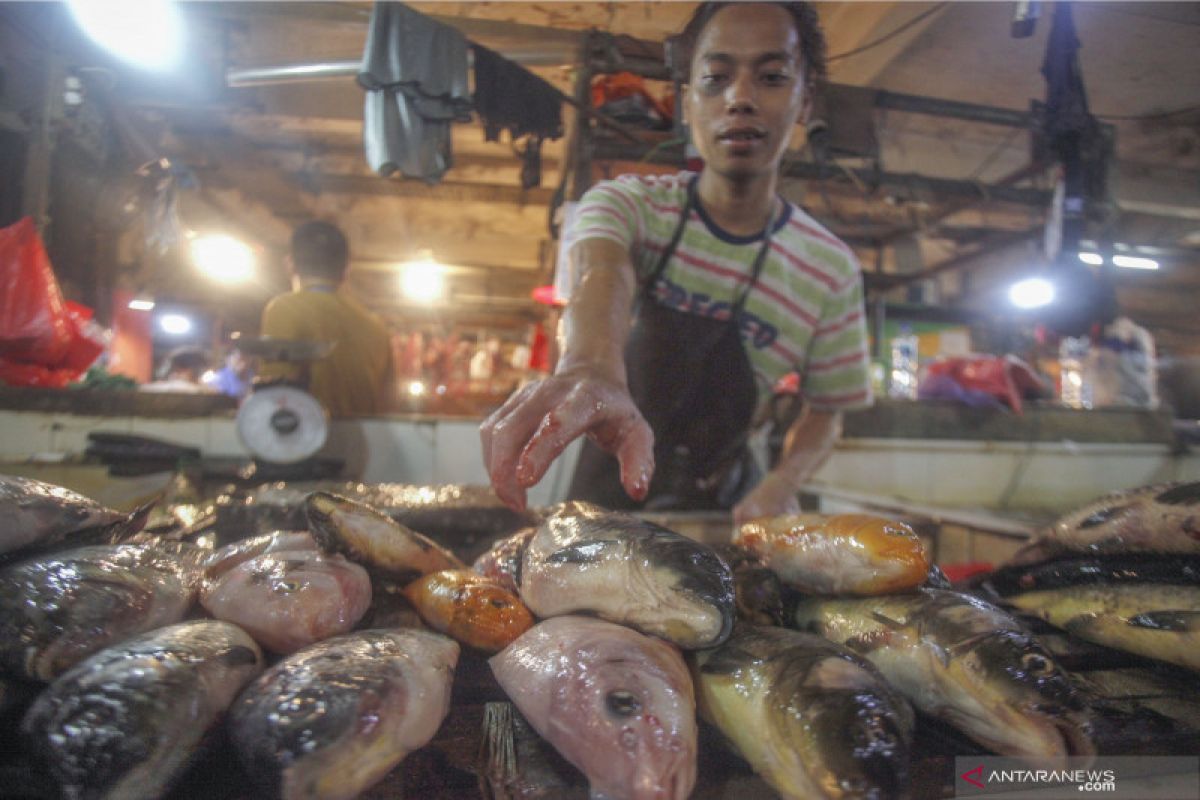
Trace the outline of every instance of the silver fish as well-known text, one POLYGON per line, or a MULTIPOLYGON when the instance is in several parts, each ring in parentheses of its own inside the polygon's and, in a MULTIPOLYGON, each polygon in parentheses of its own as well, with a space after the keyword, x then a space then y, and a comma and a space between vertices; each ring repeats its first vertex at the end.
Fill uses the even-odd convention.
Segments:
POLYGON ((35 702, 24 719, 23 730, 39 750, 68 800, 140 800, 161 797, 188 765, 205 737, 246 683, 262 670, 262 655, 254 641, 237 627, 223 622, 202 620, 182 623, 150 632, 93 655, 60 677, 35 702))
POLYGON ((1066 553, 1102 554, 1106 553, 1147 552, 1200 554, 1200 482, 1155 485, 1107 494, 1059 519, 1013 556, 1009 564, 1030 564, 1066 553))
POLYGON ((785 798, 842 800, 855 798, 882 800, 903 795, 907 782, 913 717, 907 702, 893 692, 876 668, 854 652, 818 636, 774 627, 739 626, 722 647, 689 654, 701 717, 717 727, 761 776, 785 798))
POLYGON ((796 626, 843 644, 871 661, 894 688, 920 710, 945 721, 998 754, 1056 761, 1071 755, 1088 755, 1094 752, 1080 703, 1065 674, 1048 653, 1011 615, 992 605, 961 593, 922 588, 915 593, 858 599, 810 599, 800 602, 795 614, 796 626))
POLYGON ((402 580, 448 569, 462 569, 466 566, 452 553, 423 535, 407 528, 368 506, 346 498, 323 492, 314 492, 304 502, 311 532, 321 548, 329 552, 340 552, 374 572, 393 579, 402 580))
POLYGON ((370 578, 364 569, 339 555, 328 555, 312 550, 288 551, 284 550, 257 556, 240 564, 206 585, 201 591, 200 602, 214 617, 239 625, 267 649, 280 654, 288 654, 321 640, 351 631, 370 606, 372 593, 370 578))
POLYGON ((494 543, 490 549, 476 558, 472 565, 472 569, 485 576, 494 580, 506 589, 515 593, 519 591, 521 562, 528 543, 536 532, 536 528, 528 528, 494 543))
POLYGON ((109 509, 82 495, 56 485, 20 477, 0 475, 0 516, 6 521, 0 528, 0 556, 16 558, 62 546, 80 546, 104 542, 113 543, 138 531, 147 519, 152 506, 147 506, 129 515, 109 509))
POLYGON ((728 637, 734 619, 735 597, 731 568, 709 547, 629 514, 615 513, 586 503, 569 503, 556 510, 540 525, 524 551, 520 577, 520 597, 539 618, 584 612, 658 636, 685 649, 717 646, 728 637))
POLYGON ((215 551, 205 559, 205 578, 209 580, 216 579, 229 570, 257 556, 287 550, 293 551, 318 550, 316 542, 308 531, 277 531, 272 533, 251 537, 225 546, 215 551))
POLYGON ((425 745, 436 733, 448 712, 453 675, 459 653, 459 645, 444 636, 421 630, 370 630, 329 639, 284 659, 249 685, 230 711, 229 728, 236 751, 253 779, 271 796, 292 800, 350 800, 380 780, 411 752, 425 745))
POLYGON ((186 554, 181 556, 159 546, 100 545, 37 558, 0 569, 0 668, 15 676, 49 681, 89 655, 134 635, 180 621, 192 606, 199 585, 199 569, 186 554))
POLYGON ((489 662, 499 683, 534 729, 587 776, 593 795, 618 800, 682 800, 689 795, 696 781, 696 728, 692 681, 678 651, 661 641, 615 624, 591 618, 563 616, 537 624, 489 662))

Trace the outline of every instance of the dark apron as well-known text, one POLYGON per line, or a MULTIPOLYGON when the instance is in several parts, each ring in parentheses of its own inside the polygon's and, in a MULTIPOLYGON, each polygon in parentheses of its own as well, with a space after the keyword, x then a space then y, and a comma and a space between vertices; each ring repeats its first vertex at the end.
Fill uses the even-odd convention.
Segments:
POLYGON ((740 339, 739 322, 747 296, 759 278, 768 250, 774 219, 768 225, 751 270, 750 280, 733 300, 728 320, 718 320, 668 308, 653 298, 653 288, 673 256, 695 202, 693 178, 680 219, 669 245, 638 293, 625 358, 630 395, 655 435, 655 471, 645 502, 631 500, 620 483, 618 460, 585 439, 567 497, 593 502, 614 510, 711 510, 732 508, 759 480, 760 472, 746 444, 757 403, 757 389, 753 369, 740 339))

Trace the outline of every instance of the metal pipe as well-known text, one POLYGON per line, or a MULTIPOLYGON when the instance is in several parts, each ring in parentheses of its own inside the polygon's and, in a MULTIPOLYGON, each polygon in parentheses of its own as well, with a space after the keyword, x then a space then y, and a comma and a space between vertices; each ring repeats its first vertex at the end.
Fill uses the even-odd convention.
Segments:
POLYGON ((232 88, 350 78, 355 77, 362 68, 362 59, 351 60, 235 68, 227 68, 226 73, 226 85, 232 88))
POLYGON ((923 96, 919 96, 879 90, 875 94, 875 107, 997 125, 1030 129, 1035 126, 1035 117, 1027 112, 923 96))

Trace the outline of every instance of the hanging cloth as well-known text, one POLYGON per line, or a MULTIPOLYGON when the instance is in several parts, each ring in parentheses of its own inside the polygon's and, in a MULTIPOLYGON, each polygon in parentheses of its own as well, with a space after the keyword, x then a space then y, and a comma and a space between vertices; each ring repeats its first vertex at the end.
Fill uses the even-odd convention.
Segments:
POLYGON ((385 176, 397 172, 432 183, 437 182, 451 166, 451 123, 469 121, 471 108, 468 78, 467 41, 457 30, 437 22, 399 3, 382 1, 374 6, 358 82, 366 91, 364 111, 364 142, 367 160, 373 171, 385 176))

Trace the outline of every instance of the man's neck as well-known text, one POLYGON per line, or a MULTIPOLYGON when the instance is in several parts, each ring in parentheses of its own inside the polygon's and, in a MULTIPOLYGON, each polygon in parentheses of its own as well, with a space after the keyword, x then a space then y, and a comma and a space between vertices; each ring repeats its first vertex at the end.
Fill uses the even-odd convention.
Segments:
POLYGON ((706 170, 701 173, 697 186, 698 198, 708 216, 722 229, 736 235, 751 235, 761 232, 775 216, 775 194, 776 178, 774 174, 744 181, 733 181, 706 170))

